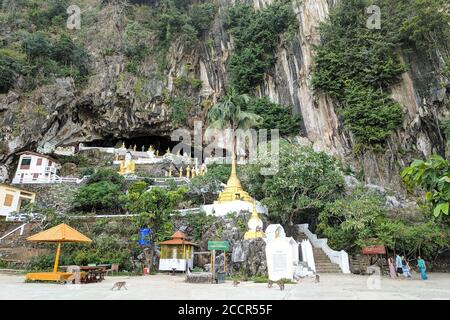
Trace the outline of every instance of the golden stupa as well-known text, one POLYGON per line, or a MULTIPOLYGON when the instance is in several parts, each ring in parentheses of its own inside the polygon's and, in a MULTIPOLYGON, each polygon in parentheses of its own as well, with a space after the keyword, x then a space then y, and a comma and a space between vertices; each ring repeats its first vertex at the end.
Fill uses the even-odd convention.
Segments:
POLYGON ((263 223, 258 214, 256 207, 256 201, 253 201, 253 211, 250 218, 248 222, 248 226, 249 230, 244 234, 244 239, 251 239, 264 237, 264 232, 262 231, 263 227, 263 223))
POLYGON ((213 203, 221 203, 228 202, 236 200, 242 200, 248 202, 253 202, 252 198, 247 192, 243 190, 240 180, 237 175, 236 162, 233 158, 232 164, 232 168, 231 173, 226 186, 224 190, 219 194, 218 200, 213 203))

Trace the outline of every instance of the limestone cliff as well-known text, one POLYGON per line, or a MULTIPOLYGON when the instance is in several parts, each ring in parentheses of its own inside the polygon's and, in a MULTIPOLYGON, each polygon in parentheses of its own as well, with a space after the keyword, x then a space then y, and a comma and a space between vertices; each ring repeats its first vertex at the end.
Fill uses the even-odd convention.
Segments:
MULTIPOLYGON (((90 74, 86 84, 81 87, 75 86, 73 78, 59 78, 53 83, 38 87, 30 92, 22 92, 20 79, 15 87, 5 94, 0 94, 0 138, 3 142, 3 152, 0 156, 0 163, 10 164, 15 153, 27 149, 33 149, 43 152, 52 152, 55 147, 105 139, 110 140, 146 136, 166 137, 177 127, 170 118, 171 108, 165 97, 177 90, 176 81, 183 76, 201 80, 201 87, 189 89, 188 96, 194 101, 185 126, 191 129, 194 119, 205 119, 207 106, 217 101, 225 92, 228 84, 227 61, 234 44, 224 27, 223 14, 227 6, 233 5, 234 0, 215 0, 218 9, 210 28, 198 43, 189 46, 177 40, 172 43, 167 54, 167 67, 162 71, 155 56, 147 55, 141 64, 139 77, 126 70, 127 58, 121 53, 104 54, 105 48, 118 46, 123 40, 126 25, 130 21, 122 7, 123 1, 114 1, 106 5, 101 5, 101 0, 84 1, 83 14, 89 14, 89 10, 97 10, 86 25, 79 30, 71 32, 72 37, 82 39, 90 55, 90 74)), ((310 85, 313 52, 312 45, 320 41, 317 25, 326 18, 331 7, 336 4, 338 0, 294 0, 292 5, 298 21, 298 28, 292 40, 280 43, 276 55, 277 61, 275 67, 265 75, 265 83, 255 89, 255 96, 267 96, 273 101, 289 106, 302 117, 300 128, 304 137, 297 139, 303 143, 313 143, 316 149, 325 150, 351 164, 355 172, 362 172, 366 182, 399 188, 398 170, 413 158, 426 156, 432 153, 445 153, 445 142, 439 128, 438 121, 449 113, 443 106, 449 100, 449 94, 436 70, 444 63, 437 52, 433 57, 433 63, 414 52, 401 53, 410 68, 404 73, 401 83, 393 88, 392 96, 404 106, 406 115, 403 124, 388 141, 386 151, 379 153, 367 152, 360 156, 352 155, 352 137, 343 129, 331 98, 323 93, 314 91, 310 85)), ((246 0, 257 8, 269 5, 273 0, 246 0)), ((1 30, 1 38, 9 37, 11 30, 1 30)))

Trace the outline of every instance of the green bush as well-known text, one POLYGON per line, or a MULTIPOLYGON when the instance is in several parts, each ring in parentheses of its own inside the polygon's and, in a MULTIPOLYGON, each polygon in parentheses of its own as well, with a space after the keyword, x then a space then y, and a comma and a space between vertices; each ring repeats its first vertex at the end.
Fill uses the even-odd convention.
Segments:
POLYGON ((275 64, 275 52, 279 39, 279 35, 285 32, 290 28, 294 28, 296 24, 295 16, 293 12, 291 2, 278 1, 260 10, 256 10, 250 5, 239 2, 229 8, 226 14, 226 26, 233 38, 234 46, 229 63, 229 69, 231 77, 232 86, 240 93, 247 93, 253 88, 263 82, 265 73, 275 64))
POLYGON ((27 5, 29 8, 28 19, 39 29, 45 29, 51 26, 58 26, 62 28, 65 27, 65 23, 67 19, 67 15, 66 11, 70 4, 67 0, 48 0, 44 2, 42 1, 28 1, 27 5))
POLYGON ((125 179, 119 174, 115 171, 111 169, 100 168, 95 171, 95 173, 90 176, 88 182, 90 184, 98 182, 102 182, 107 181, 117 185, 122 189, 125 185, 125 179))
POLYGON ((148 186, 148 184, 144 181, 136 181, 138 182, 134 182, 128 189, 128 192, 133 193, 140 193, 144 192, 144 191, 148 186))
POLYGON ((370 245, 384 245, 391 251, 402 253, 408 256, 414 256, 418 254, 431 258, 436 255, 442 250, 449 246, 450 240, 448 236, 449 228, 438 222, 431 220, 425 221, 419 224, 413 224, 397 219, 387 217, 387 210, 385 206, 385 197, 377 193, 361 188, 357 188, 348 196, 327 205, 325 209, 320 213, 317 231, 322 237, 327 237, 330 247, 339 250, 343 249, 350 253, 360 253, 361 248, 370 245))
POLYGON ((15 51, 10 50, 6 49, 0 49, 0 93, 7 93, 14 85, 18 76, 24 73, 26 66, 26 64, 22 55, 15 51))
POLYGON ((172 122, 176 125, 181 125, 185 124, 189 114, 190 109, 192 106, 192 102, 187 98, 180 96, 173 96, 168 99, 167 103, 170 105, 171 109, 170 118, 172 122))
POLYGON ((119 198, 122 193, 119 186, 108 181, 102 181, 100 182, 91 183, 87 185, 81 186, 75 195, 74 200, 74 205, 78 208, 85 210, 93 211, 98 210, 106 210, 111 209, 120 210, 121 206, 119 198))
POLYGON ((27 56, 30 60, 34 60, 38 58, 43 58, 47 57, 51 55, 52 51, 51 45, 49 40, 45 34, 41 32, 37 32, 29 35, 22 43, 22 47, 27 56))
POLYGON ((259 115, 263 118, 263 123, 254 129, 279 129, 280 135, 298 134, 300 131, 300 116, 296 115, 293 115, 289 107, 270 102, 268 98, 262 98, 258 99, 255 99, 249 106, 247 111, 259 115))

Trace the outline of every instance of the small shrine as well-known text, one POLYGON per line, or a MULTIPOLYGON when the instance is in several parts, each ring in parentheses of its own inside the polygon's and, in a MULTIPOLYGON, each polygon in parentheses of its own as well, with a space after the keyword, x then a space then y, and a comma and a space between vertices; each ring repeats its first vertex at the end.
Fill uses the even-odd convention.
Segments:
POLYGON ((160 252, 159 271, 186 271, 186 267, 187 268, 193 269, 194 248, 195 244, 187 240, 185 234, 180 231, 176 231, 172 236, 170 240, 164 241, 159 243, 161 247, 160 252))
POLYGON ((265 235, 263 231, 263 223, 258 214, 256 207, 256 201, 254 201, 252 214, 247 224, 249 229, 244 235, 245 240, 249 239, 260 238, 264 237, 265 235))

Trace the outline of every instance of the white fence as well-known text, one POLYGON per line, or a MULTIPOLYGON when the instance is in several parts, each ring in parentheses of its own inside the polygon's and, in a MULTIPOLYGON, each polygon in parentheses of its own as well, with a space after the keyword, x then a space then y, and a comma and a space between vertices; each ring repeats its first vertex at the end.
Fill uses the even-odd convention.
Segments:
POLYGON ((18 181, 13 181, 13 184, 49 184, 68 183, 74 183, 79 184, 86 180, 89 176, 85 176, 80 179, 81 178, 65 177, 60 177, 56 175, 46 178, 40 178, 26 177, 22 178, 18 181))
POLYGON ((328 239, 324 238, 325 239, 318 239, 317 235, 313 234, 309 229, 307 224, 299 224, 297 226, 298 230, 306 235, 310 241, 313 247, 322 249, 333 263, 338 264, 343 273, 350 273, 349 263, 349 259, 348 254, 344 250, 336 251, 330 248, 327 243, 328 239))

